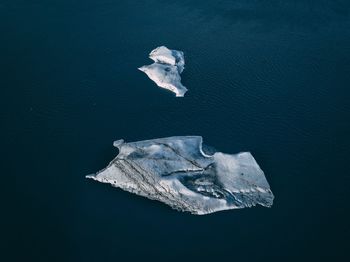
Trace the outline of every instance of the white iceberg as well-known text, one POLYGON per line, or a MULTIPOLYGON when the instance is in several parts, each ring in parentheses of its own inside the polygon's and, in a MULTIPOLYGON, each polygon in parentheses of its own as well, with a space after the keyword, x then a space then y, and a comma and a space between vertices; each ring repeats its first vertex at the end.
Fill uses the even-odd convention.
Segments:
POLYGON ((187 91, 186 87, 182 85, 180 75, 184 69, 185 62, 184 59, 184 53, 181 51, 171 50, 164 46, 160 46, 152 51, 148 56, 155 62, 152 64, 143 66, 138 69, 146 73, 149 78, 156 83, 159 87, 167 89, 175 93, 177 97, 183 97, 187 91))
POLYGON ((93 175, 86 176, 103 183, 108 183, 127 191, 155 200, 161 201, 178 210, 200 215, 228 209, 234 209, 254 206, 258 204, 269 208, 273 203, 274 196, 266 179, 263 172, 249 151, 233 155, 216 152, 210 152, 202 144, 202 136, 177 136, 129 143, 119 140, 114 142, 114 146, 118 147, 120 153, 110 163, 107 167, 93 175))

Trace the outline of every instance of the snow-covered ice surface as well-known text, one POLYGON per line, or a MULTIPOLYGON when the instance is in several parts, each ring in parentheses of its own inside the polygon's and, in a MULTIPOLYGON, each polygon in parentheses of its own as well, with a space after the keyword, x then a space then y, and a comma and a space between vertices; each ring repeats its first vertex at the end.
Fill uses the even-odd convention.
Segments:
POLYGON ((143 66, 138 69, 146 73, 149 78, 155 82, 158 86, 169 90, 175 93, 177 97, 183 97, 187 91, 186 87, 182 85, 180 75, 184 69, 185 62, 184 59, 184 53, 181 51, 171 50, 164 46, 160 46, 153 50, 148 56, 155 62, 152 64, 143 66))
POLYGON ((177 136, 171 137, 127 143, 122 140, 115 141, 113 145, 119 149, 119 154, 109 164, 105 169, 87 177, 122 189, 151 199, 161 201, 178 210, 200 215, 228 209, 234 209, 254 206, 258 204, 269 208, 273 203, 274 196, 266 179, 263 172, 251 154, 247 152, 232 155, 219 152, 209 152, 202 144, 202 136, 177 136))

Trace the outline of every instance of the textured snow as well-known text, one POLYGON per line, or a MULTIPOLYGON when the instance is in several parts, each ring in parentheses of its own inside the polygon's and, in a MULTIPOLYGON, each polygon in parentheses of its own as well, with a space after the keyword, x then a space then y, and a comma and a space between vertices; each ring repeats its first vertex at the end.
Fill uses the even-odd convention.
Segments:
POLYGON ((274 198, 263 172, 249 151, 237 154, 225 154, 217 151, 211 155, 204 153, 202 146, 202 136, 179 136, 127 143, 122 140, 116 140, 113 145, 119 148, 119 153, 105 169, 86 177, 105 183, 109 183, 124 190, 155 200, 161 201, 178 210, 191 212, 193 214, 206 214, 222 210, 249 207, 259 205, 270 207, 273 203, 274 198))
POLYGON ((160 46, 152 51, 148 56, 155 62, 152 64, 143 66, 138 69, 146 73, 149 78, 153 81, 160 87, 167 89, 175 93, 177 97, 183 97, 187 91, 186 87, 182 85, 180 75, 184 69, 185 62, 184 59, 184 53, 181 51, 171 50, 164 46, 160 46))

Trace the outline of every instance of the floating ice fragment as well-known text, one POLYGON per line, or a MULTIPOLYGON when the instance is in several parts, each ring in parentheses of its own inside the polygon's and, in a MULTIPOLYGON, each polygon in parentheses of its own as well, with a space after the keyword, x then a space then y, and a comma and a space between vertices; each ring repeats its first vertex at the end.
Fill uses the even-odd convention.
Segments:
POLYGON ((181 80, 180 74, 184 69, 185 62, 184 61, 184 56, 183 51, 171 50, 164 46, 160 46, 152 51, 148 56, 155 62, 152 64, 143 66, 138 69, 146 73, 149 78, 155 82, 158 86, 169 90, 175 93, 177 97, 183 97, 187 91, 186 87, 182 85, 181 80))
POLYGON ((105 169, 86 177, 105 183, 109 183, 124 190, 155 200, 163 202, 175 209, 201 215, 223 210, 250 207, 258 204, 269 208, 273 203, 274 196, 266 179, 263 172, 249 151, 233 155, 216 152, 211 155, 205 154, 202 149, 202 136, 179 136, 128 143, 118 139, 114 144, 119 149, 119 153, 105 169))

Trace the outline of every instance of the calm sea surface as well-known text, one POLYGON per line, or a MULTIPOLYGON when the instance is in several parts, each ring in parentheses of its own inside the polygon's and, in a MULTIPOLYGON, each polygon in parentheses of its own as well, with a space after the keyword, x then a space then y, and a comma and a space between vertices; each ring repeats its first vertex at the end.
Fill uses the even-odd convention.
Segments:
POLYGON ((350 138, 350 3, 344 0, 332 1, 291 0, 179 1, 62 0, 58 1, 30 0, 1 0, 0 5, 0 22, 1 158, 2 228, 1 261, 184 261, 188 259, 195 261, 336 261, 349 258, 350 220, 349 190, 350 184, 349 158, 350 138), (202 135, 205 143, 227 154, 250 150, 264 171, 276 198, 272 209, 260 207, 221 212, 205 216, 195 216, 175 211, 164 205, 84 178, 88 174, 105 167, 118 152, 112 145, 114 140, 123 138, 128 142, 174 135, 202 135), (183 83, 189 90, 184 98, 176 98, 172 93, 159 88, 136 67, 151 63, 147 54, 158 45, 185 51, 186 68, 182 75, 183 83))

